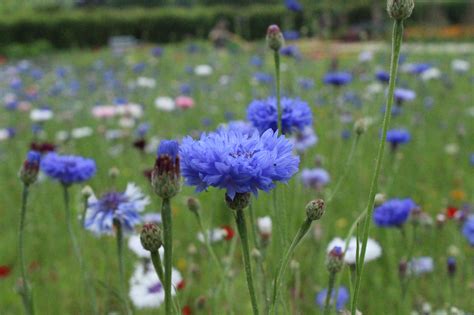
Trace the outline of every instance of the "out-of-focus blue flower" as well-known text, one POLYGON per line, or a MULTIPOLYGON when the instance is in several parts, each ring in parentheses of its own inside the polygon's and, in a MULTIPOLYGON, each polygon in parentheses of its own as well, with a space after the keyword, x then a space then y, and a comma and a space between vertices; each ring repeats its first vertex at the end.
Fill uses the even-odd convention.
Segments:
POLYGON ((305 90, 309 90, 313 88, 314 86, 314 80, 309 78, 299 78, 298 81, 299 86, 303 89, 305 90))
POLYGON ((49 153, 41 160, 41 169, 45 174, 65 185, 69 185, 86 181, 95 175, 96 171, 96 165, 94 160, 85 158, 80 156, 68 155, 61 155, 54 153, 49 153))
POLYGON ((300 4, 298 0, 285 0, 285 5, 288 10, 295 12, 299 12, 303 10, 303 8, 301 4, 300 4))
MULTIPOLYGON (((338 295, 336 301, 336 309, 339 311, 343 309, 348 301, 350 296, 347 288, 343 286, 341 286, 337 289, 332 290, 330 302, 331 305, 334 305, 334 301, 336 293, 336 291, 338 295)), ((319 292, 316 296, 316 302, 321 308, 322 310, 325 306, 325 303, 327 295, 328 289, 323 289, 323 290, 319 292)))
POLYGON ((462 228, 462 232, 464 236, 468 241, 470 245, 474 247, 474 215, 470 215, 472 216, 468 217, 464 224, 462 228))
POLYGON ((151 53, 153 57, 161 57, 163 53, 163 48, 159 46, 156 46, 151 49, 151 53))
MULTIPOLYGON (((299 99, 296 99, 283 97, 281 100, 282 120, 282 133, 287 134, 297 130, 302 131, 307 126, 311 126, 313 121, 312 117, 312 113, 307 103, 299 99)), ((277 105, 277 101, 275 97, 271 97, 261 100, 255 100, 250 103, 247 109, 247 119, 262 133, 270 128, 275 131, 277 130, 277 122, 278 118, 277 105)))
POLYGON ((375 75, 377 80, 384 83, 388 83, 390 78, 390 74, 387 72, 383 70, 378 70, 375 75))
POLYGON ((294 136, 290 140, 293 144, 295 149, 298 153, 302 153, 306 151, 308 149, 316 144, 318 140, 318 138, 314 131, 311 127, 307 126, 301 131, 296 132, 294 136))
POLYGON ((136 73, 140 73, 144 71, 146 67, 146 64, 142 62, 134 64, 132 70, 136 73))
POLYGON ((412 199, 408 198, 406 199, 391 199, 385 202, 374 210, 373 219, 376 225, 380 227, 399 227, 403 225, 407 220, 412 210, 418 207, 412 199))
POLYGON ((392 129, 387 132, 387 135, 386 140, 393 146, 398 146, 398 145, 407 143, 411 140, 411 136, 409 132, 405 129, 392 129))
POLYGON ((301 180, 304 186, 310 188, 316 189, 320 189, 324 186, 330 182, 330 176, 328 172, 324 169, 320 168, 315 168, 313 169, 306 169, 302 170, 301 176, 301 180))
POLYGON ((341 138, 344 140, 348 140, 350 138, 351 134, 351 130, 345 129, 341 132, 341 138))
POLYGON ((257 131, 258 131, 252 124, 246 121, 238 120, 236 121, 230 121, 226 124, 223 124, 219 126, 219 130, 226 131, 234 131, 239 132, 245 135, 246 136, 251 136, 257 131))
POLYGON ((411 101, 415 99, 416 97, 416 93, 412 90, 400 88, 396 88, 394 92, 394 98, 397 103, 401 103, 407 101, 411 101))
POLYGON ((323 79, 324 84, 328 84, 336 86, 340 86, 345 85, 351 82, 352 80, 352 74, 348 72, 328 72, 330 73, 326 73, 323 79))
POLYGON ((263 64, 263 60, 260 56, 256 55, 252 56, 250 60, 250 64, 258 68, 260 68, 263 64))
POLYGON ((144 195, 138 187, 134 183, 129 183, 126 188, 125 192, 109 192, 105 194, 99 199, 94 196, 89 197, 87 204, 87 209, 85 215, 84 227, 89 230, 98 235, 107 234, 113 234, 114 230, 114 223, 118 221, 125 232, 129 233, 134 232, 134 227, 141 222, 140 214, 150 202, 148 197, 144 195))
POLYGON ((433 271, 434 267, 434 262, 432 258, 427 256, 423 256, 425 257, 417 257, 408 262, 407 267, 407 272, 409 275, 413 275, 417 276, 425 273, 429 273, 433 271))
POLYGON ((300 38, 300 33, 298 31, 294 30, 285 30, 287 31, 283 31, 283 36, 285 40, 289 41, 296 40, 300 38))
POLYGON ((188 83, 182 83, 180 86, 180 94, 185 95, 189 95, 191 93, 192 89, 191 85, 188 83))
POLYGON ((145 136, 148 132, 150 128, 150 124, 148 123, 142 123, 137 127, 136 132, 137 137, 141 138, 145 137, 145 136))
POLYGON ((253 76, 254 80, 258 82, 258 83, 269 84, 273 82, 273 76, 270 74, 263 72, 255 72, 253 76))
POLYGON ((267 192, 274 188, 276 181, 286 182, 297 172, 300 159, 292 154, 292 145, 284 136, 280 136, 272 130, 268 130, 260 136, 257 132, 250 136, 245 135, 237 131, 220 131, 208 134, 202 134, 200 140, 194 140, 190 137, 184 138, 180 147, 181 166, 182 174, 187 185, 196 186, 196 191, 200 192, 211 186, 226 190, 226 194, 233 199, 237 193, 244 193, 251 192, 257 196, 259 189, 267 192))
POLYGON ((19 78, 13 78, 10 82, 10 88, 17 91, 22 89, 23 85, 23 83, 21 79, 19 78))
POLYGON ((298 60, 301 59, 301 54, 297 46, 293 45, 289 45, 280 49, 280 54, 284 56, 291 57, 292 57, 298 60))
POLYGON ((432 67, 431 64, 425 63, 411 63, 413 64, 408 64, 404 65, 404 69, 408 72, 412 74, 420 74, 424 72, 432 67))

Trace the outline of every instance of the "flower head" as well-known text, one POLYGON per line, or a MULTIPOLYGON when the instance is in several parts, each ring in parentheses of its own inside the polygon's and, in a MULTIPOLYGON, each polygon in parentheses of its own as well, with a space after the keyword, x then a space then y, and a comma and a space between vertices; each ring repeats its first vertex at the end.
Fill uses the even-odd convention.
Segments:
POLYGON ((293 144, 295 148, 295 149, 298 153, 302 153, 308 149, 309 148, 313 146, 318 143, 318 138, 312 127, 307 126, 301 131, 297 131, 294 135, 290 140, 293 144))
POLYGON ((375 74, 377 80, 384 83, 388 83, 390 78, 390 74, 387 72, 382 70, 378 70, 375 74))
POLYGON ((320 168, 316 168, 312 169, 304 169, 301 174, 301 180, 304 186, 309 188, 318 189, 322 188, 324 186, 330 182, 330 176, 328 172, 324 169, 320 168))
POLYGON ((408 198, 406 199, 392 199, 387 201, 375 209, 373 214, 373 218, 376 225, 380 227, 399 227, 404 224, 407 220, 411 212, 414 208, 418 207, 412 199, 408 198))
POLYGON ((413 101, 416 97, 416 93, 412 90, 400 88, 396 88, 394 92, 394 98, 397 103, 400 104, 407 101, 413 101))
POLYGON ((41 169, 45 174, 54 179, 59 181, 62 184, 68 186, 72 184, 86 181, 95 175, 96 171, 96 165, 94 160, 79 156, 69 155, 60 155, 53 152, 45 155, 42 160, 40 165, 41 169))
POLYGON ((434 268, 434 263, 433 258, 429 257, 417 257, 410 260, 407 265, 407 273, 410 275, 419 275, 432 272, 434 268))
POLYGON ((271 130, 267 130, 261 136, 257 133, 251 135, 245 135, 235 130, 229 130, 207 134, 203 134, 199 140, 194 140, 190 137, 184 138, 180 149, 180 154, 182 161, 182 173, 187 185, 196 186, 196 190, 200 192, 211 186, 226 190, 228 196, 233 199, 237 193, 246 193, 251 192, 257 195, 259 189, 267 192, 274 188, 276 181, 287 182, 298 170, 299 158, 292 154, 292 146, 284 136, 279 136, 271 130))
MULTIPOLYGON (((382 249, 379 243, 373 239, 369 238, 367 243, 366 254, 364 258, 364 263, 372 261, 380 257, 382 253, 382 249)), ((356 263, 357 246, 357 239, 353 236, 349 241, 348 246, 344 255, 344 262, 348 264, 352 265, 356 263)), ((327 254, 336 247, 340 247, 344 252, 345 246, 345 242, 342 238, 337 237, 330 242, 327 247, 327 254)), ((362 245, 359 241, 359 251, 362 245)))
POLYGON ((163 140, 158 147, 157 156, 154 168, 152 172, 151 181, 156 193, 163 198, 170 198, 174 196, 179 192, 181 187, 180 174, 180 161, 178 153, 179 151, 179 145, 177 141, 171 140, 163 140))
POLYGON ((326 84, 337 86, 341 86, 350 83, 352 80, 352 75, 348 72, 329 72, 324 76, 323 81, 326 84))
POLYGON ((474 247, 474 216, 470 216, 463 225, 462 232, 464 236, 468 241, 470 245, 474 247))
MULTIPOLYGON (((349 300, 349 292, 347 288, 343 286, 341 286, 338 290, 334 290, 332 291, 331 295, 330 304, 334 305, 334 301, 336 293, 336 291, 338 295, 336 299, 336 308, 338 311, 343 309, 345 305, 349 300)), ((324 308, 328 289, 324 289, 318 293, 316 297, 316 303, 322 308, 324 308)))
POLYGON ((114 224, 118 221, 125 232, 133 232, 135 226, 141 222, 140 214, 150 202, 148 197, 144 195, 140 189, 134 183, 129 183, 126 188, 125 192, 115 192, 113 191, 105 193, 99 200, 93 195, 89 197, 87 204, 87 208, 85 216, 84 227, 98 235, 105 234, 112 234, 114 230, 114 224))
POLYGON ((29 151, 21 169, 20 170, 20 178, 23 183, 28 186, 29 185, 33 184, 36 180, 38 175, 40 163, 40 160, 41 156, 39 152, 33 151, 29 151))
POLYGON ((278 51, 284 44, 284 40, 283 35, 278 25, 273 24, 268 27, 266 36, 267 46, 271 49, 275 51, 278 51))
POLYGON ((392 129, 387 132, 386 140, 392 145, 392 149, 398 147, 398 145, 407 143, 411 140, 411 136, 409 132, 405 129, 392 129))
MULTIPOLYGON (((297 130, 302 131, 306 127, 312 125, 313 120, 311 110, 306 102, 296 99, 283 97, 281 100, 282 120, 282 133, 287 134, 297 130)), ((271 97, 261 100, 255 100, 250 103, 247 109, 247 119, 262 133, 271 128, 272 130, 277 131, 277 125, 278 116, 277 105, 277 101, 275 97, 271 97)))

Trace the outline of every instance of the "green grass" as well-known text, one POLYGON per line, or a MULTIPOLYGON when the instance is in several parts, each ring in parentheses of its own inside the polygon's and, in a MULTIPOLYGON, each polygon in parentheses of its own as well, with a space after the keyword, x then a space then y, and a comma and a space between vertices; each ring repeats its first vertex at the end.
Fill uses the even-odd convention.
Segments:
MULTIPOLYGON (((123 58, 115 57, 107 50, 53 54, 35 59, 34 64, 45 70, 46 76, 40 82, 25 79, 25 86, 37 85, 42 92, 55 80, 54 69, 57 65, 69 66, 84 88, 87 70, 99 59, 116 71, 123 83, 138 77, 130 70, 132 64, 143 61, 148 65, 142 75, 157 79, 157 87, 126 93, 130 101, 145 105, 144 121, 151 123, 151 135, 163 138, 179 138, 199 130, 212 130, 225 119, 225 112, 234 112, 237 119, 244 119, 247 104, 255 97, 265 97, 272 93, 272 87, 251 84, 251 76, 256 71, 249 63, 250 56, 256 52, 265 58, 264 72, 273 73, 272 56, 260 42, 248 51, 235 53, 217 52, 201 43, 203 51, 195 55, 186 55, 185 44, 165 46, 165 55, 157 62, 149 55, 149 47, 130 52, 123 58), (179 82, 190 82, 201 89, 195 89, 192 95, 197 105, 194 109, 167 113, 156 110, 153 103, 156 96, 178 96, 179 82), (186 74, 185 67, 209 63, 216 69, 211 77, 203 79, 186 74), (222 75, 231 75, 230 85, 222 86, 217 82, 222 75), (211 119, 211 126, 201 125, 204 118, 211 119)), ((283 315, 298 311, 302 314, 318 314, 319 310, 315 305, 315 293, 327 286, 328 274, 324 265, 327 244, 335 236, 345 237, 353 221, 366 205, 381 123, 381 107, 384 101, 383 93, 371 98, 364 92, 368 83, 359 79, 338 91, 323 86, 321 79, 331 61, 327 59, 317 60, 306 58, 298 62, 283 57, 286 70, 282 75, 282 87, 285 94, 299 97, 310 104, 314 114, 314 126, 320 141, 302 156, 300 169, 313 166, 316 155, 323 157, 323 166, 331 174, 332 180, 322 195, 330 195, 346 161, 354 135, 348 140, 341 139, 342 129, 352 129, 352 123, 344 126, 334 114, 332 104, 340 92, 352 90, 362 99, 362 108, 349 107, 354 119, 369 116, 375 120, 360 140, 349 175, 321 220, 316 223, 322 230, 322 237, 315 239, 312 231, 296 251, 294 258, 300 265, 298 274, 288 268, 281 294, 285 303, 279 307, 283 315), (308 91, 300 89, 296 80, 301 77, 314 78, 316 87, 308 91), (300 283, 300 296, 296 300, 290 295, 296 283, 300 283), (326 105, 316 106, 319 98, 326 98, 326 105)), ((465 202, 474 203, 473 167, 469 164, 469 156, 474 150, 474 126, 467 110, 473 106, 472 79, 452 73, 450 63, 453 58, 464 58, 474 63, 474 55, 463 56, 441 54, 408 54, 408 61, 432 62, 454 82, 451 89, 446 89, 441 81, 430 81, 424 85, 409 74, 400 74, 400 82, 417 91, 417 100, 404 106, 402 115, 393 118, 391 127, 405 127, 412 132, 412 141, 394 154, 386 152, 379 189, 390 197, 411 197, 433 218, 448 205, 460 206, 465 202), (457 143, 460 152, 453 156, 446 154, 444 149, 447 143, 457 143), (430 109, 424 108, 423 99, 427 96, 434 98, 434 106, 430 109), (452 190, 464 191, 463 200, 452 200, 452 190), (458 129, 463 126, 466 137, 458 137, 458 129)), ((433 256, 436 268, 433 273, 412 279, 406 300, 402 302, 398 274, 398 264, 410 245, 397 230, 372 227, 370 233, 383 247, 383 257, 365 266, 359 305, 363 314, 405 314, 407 305, 414 308, 426 300, 437 309, 449 305, 449 284, 446 269, 448 250, 452 245, 459 249, 454 304, 465 311, 473 311, 474 252, 460 232, 459 224, 451 220, 442 227, 420 228, 413 256, 433 256)), ((61 188, 58 184, 48 180, 32 186, 27 217, 26 251, 27 262, 38 266, 29 272, 37 314, 90 314, 90 305, 83 293, 79 269, 67 234, 61 188)), ((124 189, 127 182, 135 182, 151 195, 153 202, 147 212, 159 211, 161 202, 152 192, 141 172, 154 164, 154 155, 142 155, 131 147, 133 136, 111 143, 98 133, 101 128, 117 128, 117 122, 101 123, 91 117, 90 109, 95 103, 111 103, 115 96, 103 89, 90 93, 83 89, 76 97, 45 97, 41 103, 55 108, 56 118, 45 125, 45 139, 53 141, 57 131, 89 125, 95 129, 94 136, 60 145, 59 151, 92 157, 97 161, 98 173, 89 183, 98 195, 112 187, 108 172, 112 166, 121 170, 116 182, 117 189, 124 189), (123 153, 111 157, 109 149, 123 144, 123 153)), ((198 227, 194 217, 186 208, 186 198, 194 194, 192 188, 186 187, 172 202, 174 217, 174 265, 178 267, 186 280, 186 288, 178 293, 180 304, 191 306, 196 314, 223 314, 227 304, 237 314, 251 314, 251 309, 239 247, 231 258, 233 275, 226 301, 224 292, 213 301, 209 296, 220 280, 205 248, 196 238, 198 227), (195 301, 202 296, 208 297, 204 310, 196 310, 195 301), (199 250, 193 256, 188 249, 192 243, 199 250)), ((31 124, 27 114, 0 109, 0 127, 16 126, 19 135, 13 140, 0 143, 0 183, 2 190, 0 201, 0 264, 13 267, 12 274, 0 280, 0 314, 21 314, 21 299, 15 292, 19 269, 16 250, 21 188, 17 173, 31 140, 31 124)), ((97 281, 96 294, 101 313, 123 312, 120 302, 100 282, 115 290, 119 288, 114 237, 97 238, 76 226, 87 266, 97 281)), ((303 187, 296 175, 287 186, 278 185, 280 207, 285 213, 290 240, 305 217, 304 207, 317 193, 303 187)), ((225 205, 223 191, 212 190, 198 195, 203 207, 202 217, 206 226, 233 225, 232 215, 225 205)), ((377 54, 373 62, 366 66, 357 66, 357 55, 345 54, 340 60, 340 68, 366 72, 371 81, 378 65, 388 70, 388 49, 377 54)), ((265 262, 268 278, 272 279, 280 258, 275 254, 282 251, 272 241, 265 262)), ((271 195, 263 193, 253 201, 257 216, 269 215, 271 207, 271 195)), ((73 211, 82 213, 80 186, 71 187, 73 211)), ((125 268, 128 279, 137 260, 132 252, 126 251, 125 268)), ((220 258, 226 256, 231 246, 229 241, 212 245, 220 258)), ((158 310, 136 310, 136 314, 162 314, 163 307, 158 310)), ((0 79, 0 93, 4 92, 6 83, 0 79)), ((410 241, 411 224, 404 227, 410 241)), ((350 286, 346 272, 341 283, 350 286)), ((99 80, 104 72, 95 74, 99 80)), ((262 283, 257 283, 258 293, 262 283)))

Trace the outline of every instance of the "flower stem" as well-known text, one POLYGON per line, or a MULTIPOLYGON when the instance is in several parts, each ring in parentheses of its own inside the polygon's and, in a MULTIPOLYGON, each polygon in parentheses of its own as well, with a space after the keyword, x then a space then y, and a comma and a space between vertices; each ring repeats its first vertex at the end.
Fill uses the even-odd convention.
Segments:
POLYGON ((371 184, 368 201, 367 212, 363 226, 362 241, 362 246, 359 261, 361 265, 356 279, 351 308, 351 314, 355 315, 357 306, 357 302, 363 273, 363 266, 367 245, 370 224, 372 217, 373 209, 375 200, 374 200, 377 189, 378 180, 381 168, 386 140, 386 135, 390 121, 394 95, 395 85, 398 67, 398 63, 402 39, 403 33, 403 20, 396 20, 394 23, 392 39, 392 52, 389 87, 387 105, 382 126, 382 133, 379 144, 375 169, 371 184))
POLYGON ((200 231, 203 234, 204 240, 205 245, 207 250, 211 256, 218 269, 218 271, 222 278, 225 280, 225 276, 223 268, 221 263, 217 257, 217 256, 211 246, 210 243, 209 239, 208 234, 204 228, 202 221, 202 219, 199 211, 193 211, 197 219, 200 231))
POLYGON ((292 256, 294 251, 301 240, 310 228, 312 221, 307 218, 302 224, 286 253, 282 260, 280 262, 276 276, 274 280, 272 299, 270 307, 270 313, 276 312, 276 303, 278 296, 279 287, 281 286, 281 280, 284 274, 289 261, 292 256))
POLYGON ((247 229, 243 209, 239 209, 235 211, 235 217, 236 223, 241 240, 241 244, 246 275, 248 288, 251 300, 253 312, 254 315, 258 315, 259 314, 257 301, 254 287, 252 274, 250 257, 248 240, 247 233, 247 229))
POLYGON ((72 218, 71 213, 69 193, 68 186, 63 184, 63 191, 65 207, 66 215, 66 223, 70 239, 71 239, 73 250, 75 257, 79 264, 82 279, 83 283, 84 289, 88 293, 91 304, 94 311, 93 314, 98 314, 98 311, 96 302, 96 298, 94 290, 89 289, 91 285, 89 276, 86 270, 79 243, 76 237, 72 223, 72 218))
POLYGON ((163 235, 164 237, 164 279, 165 301, 165 310, 167 315, 171 314, 172 302, 171 286, 172 264, 172 218, 171 213, 170 198, 164 198, 162 204, 163 235))
POLYGON ((159 252, 160 251, 152 251, 151 254, 151 259, 156 272, 158 277, 162 284, 164 281, 164 275, 163 268, 160 257, 159 252))
POLYGON ((280 58, 279 51, 274 51, 274 62, 275 66, 276 84, 276 89, 277 109, 277 127, 280 134, 283 134, 282 125, 282 112, 281 105, 280 84, 280 58))
POLYGON ((32 301, 32 298, 28 282, 26 276, 26 271, 24 257, 24 232, 26 213, 26 208, 29 190, 27 185, 23 185, 23 189, 22 198, 20 218, 19 231, 19 238, 18 248, 20 263, 21 274, 22 286, 22 291, 20 292, 22 297, 25 310, 25 313, 29 315, 34 315, 34 309, 32 301))
POLYGON ((116 230, 117 250, 119 269, 120 285, 122 300, 125 305, 127 314, 132 314, 132 312, 127 298, 126 289, 125 275, 124 270, 123 247, 123 230, 120 221, 116 220, 114 223, 116 230))
MULTIPOLYGON (((335 278, 336 274, 337 273, 331 272, 329 276, 328 287, 325 301, 324 314, 325 315, 329 315, 331 311, 331 300, 332 292, 334 287, 336 276, 335 278)), ((337 296, 335 296, 334 301, 337 301, 337 296)), ((335 302, 334 302, 335 304, 337 303, 335 302)))

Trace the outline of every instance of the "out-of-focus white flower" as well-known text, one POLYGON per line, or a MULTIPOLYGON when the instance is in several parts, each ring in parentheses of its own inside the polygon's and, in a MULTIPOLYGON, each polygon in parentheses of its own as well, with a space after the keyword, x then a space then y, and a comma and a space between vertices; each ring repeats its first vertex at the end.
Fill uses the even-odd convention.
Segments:
POLYGON ((65 131, 66 130, 62 130, 57 132, 55 137, 57 141, 62 142, 63 142, 69 139, 69 132, 65 131))
POLYGON ((167 111, 173 111, 175 108, 175 103, 173 99, 169 97, 161 96, 163 97, 157 97, 155 100, 155 107, 160 110, 167 111))
POLYGON ((43 122, 52 119, 54 115, 52 110, 51 109, 43 108, 41 109, 33 109, 30 113, 30 119, 35 122, 43 122))
POLYGON ((128 128, 126 129, 133 128, 135 125, 135 120, 133 118, 127 117, 122 117, 119 121, 119 126, 123 128, 128 128))
MULTIPOLYGON (((213 243, 221 241, 225 239, 227 235, 227 231, 225 229, 221 228, 217 228, 213 229, 207 230, 207 237, 210 243, 213 243)), ((198 233, 197 237, 199 241, 204 243, 205 241, 204 236, 202 233, 198 233)))
POLYGON ((76 128, 71 131, 71 134, 72 138, 78 139, 88 137, 92 135, 93 133, 93 129, 90 127, 85 126, 85 127, 76 128))
POLYGON ((407 269, 407 273, 410 275, 419 275, 432 272, 434 268, 434 262, 432 258, 427 256, 425 257, 420 257, 414 258, 410 261, 408 262, 407 269))
POLYGON ((156 85, 156 80, 152 78, 142 77, 138 77, 137 82, 136 81, 137 86, 147 88, 154 88, 156 85))
POLYGON ((129 104, 122 105, 118 105, 117 108, 117 113, 121 115, 135 117, 133 118, 138 118, 142 117, 143 113, 143 110, 141 105, 133 103, 127 103, 129 104))
POLYGON ((264 236, 270 236, 272 233, 272 221, 270 216, 264 216, 266 217, 261 217, 257 219, 257 226, 260 234, 264 236))
POLYGON ((359 54, 359 58, 358 56, 360 62, 368 62, 372 60, 374 55, 372 51, 363 51, 359 54))
POLYGON ((7 129, 0 129, 0 141, 2 141, 8 139, 10 136, 10 134, 7 129))
POLYGON ((374 82, 370 84, 366 87, 367 94, 372 95, 381 93, 384 89, 384 87, 381 83, 377 82, 374 82))
POLYGON ((446 153, 450 155, 456 155, 459 151, 459 145, 455 143, 448 143, 450 144, 446 144, 445 149, 444 147, 446 153))
POLYGON ((462 73, 468 72, 470 68, 470 63, 467 61, 460 59, 454 59, 451 63, 451 67, 455 72, 462 73))
POLYGON ((194 68, 194 72, 197 76, 201 76, 206 77, 204 76, 209 76, 213 73, 213 69, 210 65, 202 64, 203 65, 198 65, 194 68))
POLYGON ((441 76, 441 72, 438 68, 432 67, 420 74, 422 80, 427 81, 434 79, 439 79, 441 76))
MULTIPOLYGON (((369 262, 376 259, 380 257, 382 253, 382 249, 378 242, 370 238, 369 237, 367 244, 366 253, 364 258, 364 262, 369 262)), ((344 261, 348 264, 355 264, 356 262, 357 241, 355 237, 352 237, 349 242, 346 253, 345 252, 344 261)), ((327 250, 328 254, 334 247, 339 246, 344 252, 345 246, 345 241, 340 238, 334 238, 328 245, 327 250)), ((359 251, 362 246, 362 242, 359 242, 359 251)))
POLYGON ((125 136, 124 132, 122 130, 114 129, 109 129, 111 130, 107 130, 105 134, 105 138, 108 140, 114 140, 119 139, 125 136))

